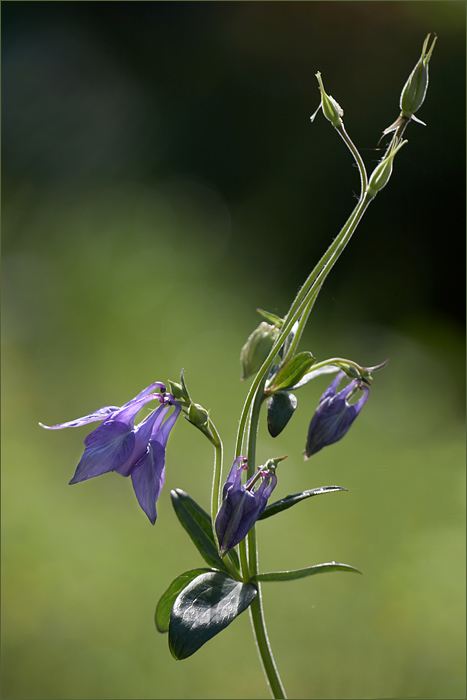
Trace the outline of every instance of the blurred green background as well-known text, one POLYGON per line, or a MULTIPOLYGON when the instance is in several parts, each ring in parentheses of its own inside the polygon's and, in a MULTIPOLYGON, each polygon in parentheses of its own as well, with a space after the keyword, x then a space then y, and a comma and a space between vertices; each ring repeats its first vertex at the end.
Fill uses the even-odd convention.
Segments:
POLYGON ((305 463, 302 458, 308 423, 327 380, 323 378, 298 394, 299 407, 288 429, 273 442, 261 422, 258 459, 289 454, 280 471, 276 497, 321 485, 340 484, 350 490, 312 499, 258 526, 261 570, 296 568, 335 559, 363 569, 363 577, 337 573, 290 583, 264 584, 264 601, 271 641, 290 698, 465 698, 464 259, 465 206, 465 2, 2 2, 3 116, 3 284, 2 697, 14 699, 268 698, 246 613, 189 660, 174 662, 152 619, 157 600, 175 575, 203 563, 171 511, 170 488, 181 487, 209 508, 211 446, 185 420, 178 423, 169 440, 166 483, 154 529, 139 509, 129 481, 112 474, 69 488, 87 428, 53 433, 42 432, 37 421, 52 424, 81 416, 102 405, 124 403, 154 380, 177 379, 183 366, 194 399, 208 408, 223 437, 230 467, 237 422, 247 387, 240 382, 239 349, 258 321, 256 306, 284 315, 296 291, 351 211, 360 182, 347 151, 323 116, 308 122, 320 99, 314 73, 321 70, 327 89, 345 109, 345 125, 371 168, 381 154, 376 148, 380 133, 397 117, 399 94, 429 31, 440 35, 430 66, 431 86, 419 115, 429 126, 411 126, 389 185, 372 205, 321 294, 302 345, 321 359, 339 354, 369 366, 390 357, 389 367, 375 377, 371 398, 348 437, 305 463))

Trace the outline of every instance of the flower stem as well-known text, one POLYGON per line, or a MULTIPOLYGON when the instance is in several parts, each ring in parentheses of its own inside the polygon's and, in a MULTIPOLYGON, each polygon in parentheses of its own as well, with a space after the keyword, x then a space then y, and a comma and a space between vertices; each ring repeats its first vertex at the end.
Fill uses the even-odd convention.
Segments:
MULTIPOLYGON (((257 583, 257 595, 250 607, 250 617, 262 666, 273 697, 277 699, 285 699, 286 695, 275 663, 268 637, 266 627, 262 604, 261 584, 257 583)), ((266 376, 257 389, 251 410, 248 428, 248 449, 247 453, 248 465, 248 478, 253 477, 255 470, 257 434, 266 376)), ((244 558, 241 558, 243 576, 251 577, 258 573, 258 557, 256 537, 256 526, 253 526, 247 535, 248 547, 248 558, 247 565, 243 571, 244 558)), ((245 540, 240 545, 245 554, 245 540)))
POLYGON ((217 547, 219 550, 219 543, 214 525, 216 516, 219 508, 220 496, 220 486, 222 473, 223 457, 223 446, 221 438, 213 422, 209 418, 208 425, 213 439, 209 438, 214 447, 215 453, 212 484, 211 499, 211 510, 212 528, 215 541, 217 547))

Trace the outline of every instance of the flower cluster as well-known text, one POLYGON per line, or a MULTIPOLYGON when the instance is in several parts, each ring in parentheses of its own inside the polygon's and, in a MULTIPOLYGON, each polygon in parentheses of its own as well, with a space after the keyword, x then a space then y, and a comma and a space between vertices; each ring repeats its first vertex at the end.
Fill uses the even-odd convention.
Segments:
POLYGON ((113 471, 125 477, 131 476, 133 487, 139 504, 153 525, 157 517, 156 504, 165 481, 165 452, 169 435, 181 410, 180 405, 170 394, 166 394, 166 386, 160 382, 154 382, 122 407, 109 406, 103 407, 82 418, 52 426, 40 425, 45 428, 53 430, 81 426, 92 422, 101 421, 104 422, 84 439, 85 449, 74 475, 69 483, 74 484, 113 471), (145 419, 135 426, 134 421, 137 414, 148 403, 156 399, 161 405, 150 413, 145 419), (171 415, 166 417, 172 405, 174 409, 171 415))

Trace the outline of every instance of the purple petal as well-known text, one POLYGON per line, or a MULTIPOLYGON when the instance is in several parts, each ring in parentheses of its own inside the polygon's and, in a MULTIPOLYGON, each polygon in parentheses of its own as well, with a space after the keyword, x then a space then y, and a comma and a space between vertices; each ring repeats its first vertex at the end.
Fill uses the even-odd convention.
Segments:
POLYGON ((133 429, 135 417, 144 406, 146 404, 154 400, 158 400, 160 398, 154 394, 150 394, 142 397, 133 399, 117 411, 112 417, 115 420, 125 423, 133 429))
MULTIPOLYGON (((181 411, 181 405, 177 402, 173 400, 172 405, 174 406, 174 410, 161 427, 161 421, 158 425, 154 424, 152 432, 152 438, 156 440, 162 445, 166 446, 170 433, 181 411)), ((165 414, 167 411, 163 413, 165 414)))
POLYGON ((120 407, 114 406, 107 406, 101 408, 86 416, 70 421, 52 426, 49 426, 39 423, 43 428, 52 430, 57 429, 61 429, 71 427, 78 427, 92 422, 104 420, 120 409, 120 407))
MULTIPOLYGON (((141 392, 128 403, 131 403, 140 399, 155 391, 156 390, 165 393, 167 387, 161 382, 154 382, 141 392)), ((127 405, 129 404, 124 404, 127 405)))
MULTIPOLYGON (((115 471, 125 477, 129 476, 136 465, 146 452, 152 435, 154 423, 155 424, 161 421, 167 411, 166 407, 161 405, 155 410, 133 429, 135 440, 133 452, 127 458, 125 462, 119 464, 115 467, 115 471)), ((138 400, 141 401, 149 401, 153 397, 149 397, 138 400)))
POLYGON ((135 435, 133 431, 129 431, 126 424, 112 420, 104 423, 91 433, 85 440, 86 447, 73 477, 69 483, 72 484, 92 478, 116 469, 120 465, 124 464, 134 452, 135 440, 135 435))
POLYGON ((148 445, 148 450, 139 461, 131 473, 132 484, 139 504, 148 517, 153 525, 157 517, 156 503, 160 495, 165 479, 165 448, 156 441, 148 445))
POLYGON ((319 401, 320 405, 326 398, 334 397, 338 386, 342 380, 346 375, 344 371, 340 371, 333 380, 328 387, 321 397, 319 401))

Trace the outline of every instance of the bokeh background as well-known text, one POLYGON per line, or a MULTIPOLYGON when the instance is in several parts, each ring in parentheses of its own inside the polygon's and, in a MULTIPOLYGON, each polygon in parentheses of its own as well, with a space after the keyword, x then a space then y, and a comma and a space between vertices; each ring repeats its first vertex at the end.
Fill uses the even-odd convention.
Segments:
POLYGON ((239 350, 258 322, 257 306, 283 315, 302 281, 345 221, 360 185, 347 150, 322 115, 311 126, 309 117, 320 102, 314 72, 321 70, 327 89, 345 109, 345 124, 370 169, 382 153, 376 149, 382 130, 397 117, 400 90, 417 59, 427 32, 440 35, 430 66, 431 85, 420 115, 428 127, 411 126, 388 187, 375 200, 320 296, 302 345, 321 359, 339 354, 370 366, 390 357, 389 366, 375 377, 370 400, 347 438, 304 463, 302 457, 308 423, 327 380, 317 381, 298 395, 299 407, 288 429, 273 442, 261 422, 258 459, 289 454, 279 473, 278 497, 321 485, 340 484, 350 490, 313 499, 259 525, 261 570, 295 568, 336 559, 359 567, 365 575, 334 574, 288 583, 263 585, 270 639, 289 695, 294 698, 465 698, 464 240, 465 226, 465 2, 2 2, 3 124, 3 270, 2 697, 14 699, 268 698, 246 613, 187 661, 175 662, 153 624, 155 603, 176 574, 203 563, 171 510, 169 490, 180 486, 209 509, 211 446, 186 421, 180 420, 169 439, 166 483, 154 529, 139 509, 129 481, 112 474, 69 488, 87 428, 49 433, 38 427, 81 416, 102 405, 121 405, 154 380, 177 379, 183 366, 193 398, 207 408, 223 436, 229 464, 246 386, 240 382, 239 350))

